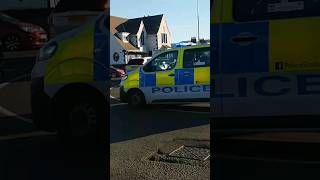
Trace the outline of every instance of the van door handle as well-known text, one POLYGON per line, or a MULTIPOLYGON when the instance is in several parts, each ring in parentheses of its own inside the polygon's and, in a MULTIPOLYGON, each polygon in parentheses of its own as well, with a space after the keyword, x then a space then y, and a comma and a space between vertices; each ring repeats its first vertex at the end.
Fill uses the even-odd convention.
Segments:
POLYGON ((167 76, 173 77, 176 75, 173 73, 171 74, 170 74, 167 76))
POLYGON ((232 37, 231 41, 236 44, 241 45, 242 45, 246 46, 251 44, 255 42, 256 40, 257 42, 258 37, 253 35, 240 35, 238 36, 232 37))

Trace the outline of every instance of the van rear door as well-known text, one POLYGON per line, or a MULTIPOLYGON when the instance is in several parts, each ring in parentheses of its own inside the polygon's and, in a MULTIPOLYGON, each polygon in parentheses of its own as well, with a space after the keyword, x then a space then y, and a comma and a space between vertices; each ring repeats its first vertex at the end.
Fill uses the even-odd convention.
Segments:
POLYGON ((291 115, 301 115, 320 114, 315 108, 314 103, 319 102, 320 86, 320 79, 319 75, 320 69, 319 63, 320 57, 319 48, 316 44, 320 42, 319 33, 320 28, 319 17, 320 8, 319 1, 305 0, 288 1, 286 0, 277 1, 271 0, 264 1, 250 0, 225 0, 219 1, 221 7, 218 12, 221 18, 218 19, 219 25, 213 28, 213 32, 216 32, 217 37, 217 52, 218 60, 212 59, 218 62, 212 66, 217 66, 216 71, 220 80, 221 88, 216 88, 216 95, 220 97, 224 116, 268 116, 291 115))

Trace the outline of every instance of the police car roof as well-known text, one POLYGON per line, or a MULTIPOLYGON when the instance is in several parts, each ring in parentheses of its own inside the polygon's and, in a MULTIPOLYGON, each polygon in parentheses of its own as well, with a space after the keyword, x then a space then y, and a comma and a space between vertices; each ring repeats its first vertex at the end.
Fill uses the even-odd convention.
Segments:
POLYGON ((180 47, 173 48, 168 51, 172 50, 187 49, 201 48, 210 47, 210 45, 196 45, 192 46, 180 47))

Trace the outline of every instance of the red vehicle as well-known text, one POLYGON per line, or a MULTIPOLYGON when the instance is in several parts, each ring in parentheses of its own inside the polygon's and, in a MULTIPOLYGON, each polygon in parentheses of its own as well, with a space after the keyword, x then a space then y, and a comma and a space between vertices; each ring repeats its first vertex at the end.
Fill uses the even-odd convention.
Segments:
POLYGON ((39 26, 29 23, 22 22, 5 14, 1 13, 0 14, 0 47, 1 47, 3 51, 11 51, 28 50, 37 49, 41 47, 46 43, 48 39, 47 34, 45 30, 39 26))
POLYGON ((110 66, 110 69, 109 74, 110 78, 114 78, 123 77, 125 75, 125 71, 121 69, 116 68, 112 66, 110 66))

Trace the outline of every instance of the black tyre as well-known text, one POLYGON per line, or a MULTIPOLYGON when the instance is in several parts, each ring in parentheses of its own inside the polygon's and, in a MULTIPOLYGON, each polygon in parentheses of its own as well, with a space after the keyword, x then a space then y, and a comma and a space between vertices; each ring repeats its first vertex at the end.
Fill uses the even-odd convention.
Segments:
POLYGON ((145 98, 142 92, 138 90, 133 90, 129 92, 128 91, 128 95, 127 100, 130 107, 135 108, 139 108, 143 107, 146 103, 145 98))
POLYGON ((2 41, 2 44, 5 51, 16 51, 20 50, 22 45, 21 40, 19 36, 15 34, 8 34, 10 35, 5 36, 2 41))
POLYGON ((83 142, 86 140, 94 138, 95 140, 99 139, 104 139, 104 134, 106 134, 106 124, 104 123, 106 120, 106 106, 104 101, 93 97, 88 97, 80 95, 75 95, 77 96, 68 97, 58 103, 58 107, 57 116, 59 122, 58 129, 58 137, 62 142, 70 144, 71 143, 83 142))
POLYGON ((32 118, 34 127, 38 130, 52 131, 50 132, 52 132, 56 130, 56 127, 52 121, 52 120, 50 117, 49 104, 49 99, 44 95, 40 93, 32 96, 31 101, 32 118))

